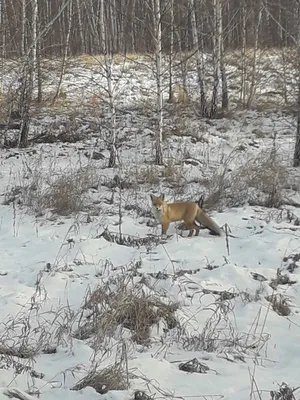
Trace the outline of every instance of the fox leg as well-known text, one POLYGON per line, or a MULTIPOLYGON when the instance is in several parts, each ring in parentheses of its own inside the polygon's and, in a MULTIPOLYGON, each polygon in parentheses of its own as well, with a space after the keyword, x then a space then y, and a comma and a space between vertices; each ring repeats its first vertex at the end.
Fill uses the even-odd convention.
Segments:
POLYGON ((167 231, 169 227, 170 223, 168 223, 164 222, 163 224, 162 222, 162 233, 161 231, 162 236, 166 235, 167 231))
POLYGON ((195 231, 195 236, 198 236, 199 235, 200 227, 198 226, 194 223, 195 229, 196 233, 195 231))
POLYGON ((193 234, 194 229, 196 231, 195 236, 198 236, 199 232, 199 228, 193 221, 191 222, 184 221, 186 226, 189 230, 190 231, 188 235, 188 237, 191 237, 193 234))

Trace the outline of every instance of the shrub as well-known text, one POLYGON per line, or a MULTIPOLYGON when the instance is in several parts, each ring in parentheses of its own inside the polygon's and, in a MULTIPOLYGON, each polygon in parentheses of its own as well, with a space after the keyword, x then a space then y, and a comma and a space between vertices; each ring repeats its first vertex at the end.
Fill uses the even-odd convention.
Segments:
POLYGON ((286 168, 273 151, 262 151, 256 156, 245 161, 244 152, 241 156, 237 148, 225 161, 220 170, 216 172, 210 180, 206 180, 207 192, 207 197, 205 203, 206 208, 230 206, 239 206, 248 202, 254 205, 263 205, 269 207, 277 207, 281 205, 282 199, 282 193, 288 177, 288 173, 286 168))
POLYGON ((106 335, 113 335, 118 325, 128 329, 132 332, 132 339, 139 343, 145 342, 150 336, 150 328, 156 324, 158 324, 160 320, 164 320, 168 328, 171 329, 177 325, 177 321, 175 317, 175 312, 179 306, 175 303, 164 303, 157 294, 146 295, 142 289, 131 286, 129 281, 123 276, 117 283, 115 288, 112 292, 108 284, 97 287, 94 291, 90 293, 85 302, 84 309, 89 309, 92 313, 87 323, 80 327, 76 334, 77 338, 87 338, 97 333, 103 337, 106 335))
POLYGON ((99 371, 96 369, 94 369, 90 372, 71 389, 74 390, 80 390, 88 386, 93 387, 99 394, 104 394, 111 390, 124 390, 128 389, 128 379, 126 373, 120 364, 114 364, 116 365, 109 366, 99 371))
POLYGON ((43 172, 40 166, 31 170, 30 176, 25 178, 21 185, 15 185, 8 190, 5 195, 4 204, 9 204, 14 202, 29 208, 29 210, 37 214, 42 214, 48 209, 57 214, 62 215, 69 215, 84 210, 85 206, 85 200, 89 189, 97 185, 97 178, 94 170, 91 166, 74 171, 63 171, 59 174, 53 174, 47 177, 43 172))

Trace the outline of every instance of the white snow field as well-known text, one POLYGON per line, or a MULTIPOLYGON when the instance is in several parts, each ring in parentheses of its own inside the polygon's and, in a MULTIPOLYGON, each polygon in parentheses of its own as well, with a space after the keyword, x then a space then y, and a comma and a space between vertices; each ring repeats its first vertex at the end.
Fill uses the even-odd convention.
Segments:
MULTIPOLYGON (((149 111, 153 105, 155 81, 144 65, 126 64, 121 78, 117 77, 118 137, 121 142, 118 167, 107 169, 108 150, 104 137, 107 130, 107 110, 102 103, 104 80, 99 66, 81 61, 67 70, 62 85, 65 95, 57 107, 46 107, 33 118, 31 137, 60 133, 81 134, 80 140, 73 143, 59 141, 30 144, 28 149, 1 149, 0 190, 1 194, 0 221, 0 399, 8 398, 52 400, 141 399, 141 394, 155 398, 233 400, 272 399, 270 392, 294 390, 294 398, 299 400, 300 324, 300 171, 292 168, 295 125, 293 116, 275 109, 244 111, 233 111, 230 116, 210 121, 201 119, 189 108, 166 113, 165 167, 153 166, 155 119, 149 111), (167 241, 160 241, 160 227, 154 226, 150 211, 150 193, 158 194, 165 192, 167 200, 197 200, 202 193, 211 199, 218 192, 219 197, 207 211, 219 225, 230 230, 231 236, 217 237, 202 229, 198 237, 187 238, 187 231, 179 232, 174 224, 169 228, 167 241), (89 385, 80 389, 80 381, 93 370, 102 371, 109 366, 112 377, 100 384, 102 395, 89 385), (189 373, 181 369, 183 364, 194 359, 199 371, 189 373), (134 304, 136 314, 127 312, 128 305, 134 304), (67 214, 62 211, 69 207, 70 198, 74 199, 67 214)), ((258 90, 258 99, 272 89, 276 79, 266 75, 258 90)), ((191 67, 188 84, 197 99, 197 83, 195 70, 191 67)), ((51 94, 59 75, 53 69, 45 85, 51 94)), ((229 77, 237 72, 232 66, 229 70, 229 77)), ((275 399, 293 399, 281 396, 275 399)), ((4 82, 10 83, 11 75, 4 82)))

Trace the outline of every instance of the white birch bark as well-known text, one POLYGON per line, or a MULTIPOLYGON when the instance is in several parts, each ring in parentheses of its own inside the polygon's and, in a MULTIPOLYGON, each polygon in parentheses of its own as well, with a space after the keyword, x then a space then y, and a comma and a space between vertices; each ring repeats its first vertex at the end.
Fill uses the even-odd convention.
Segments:
POLYGON ((196 55, 197 70, 198 80, 200 92, 200 111, 202 116, 208 116, 207 103, 205 90, 203 76, 204 66, 203 62, 202 53, 199 46, 198 34, 198 30, 196 17, 195 4, 195 0, 189 0, 189 8, 191 15, 191 21, 192 37, 193 49, 196 55))
POLYGON ((219 9, 220 15, 219 14, 220 24, 220 33, 219 31, 220 39, 220 69, 222 85, 222 111, 224 112, 228 110, 229 99, 228 88, 226 72, 225 66, 224 55, 224 40, 223 33, 222 12, 222 2, 219 9))
POLYGON ((109 141, 109 156, 108 167, 111 168, 115 166, 117 159, 116 136, 116 112, 115 105, 114 90, 112 81, 113 65, 113 56, 111 47, 109 43, 109 38, 107 34, 107 26, 105 16, 105 11, 104 4, 105 0, 100 0, 100 19, 101 33, 100 31, 101 39, 101 45, 104 56, 104 64, 105 74, 107 85, 107 91, 109 100, 110 122, 110 129, 108 141, 109 141))
POLYGON ((155 53, 156 75, 156 105, 157 111, 158 127, 156 135, 155 158, 155 162, 158 166, 163 164, 162 144, 163 136, 163 99, 162 76, 162 38, 161 17, 160 0, 153 0, 154 18, 154 28, 155 36, 154 34, 155 46, 155 53))
POLYGON ((73 0, 71 0, 69 4, 68 17, 68 29, 66 35, 66 41, 64 45, 63 59, 62 60, 60 77, 56 90, 56 92, 53 98, 52 103, 54 104, 57 99, 59 95, 63 79, 65 73, 66 63, 68 55, 70 40, 71 31, 72 27, 72 22, 73 4, 73 0))
POLYGON ((212 93, 210 117, 213 118, 215 117, 217 111, 218 97, 218 92, 220 80, 220 74, 221 46, 221 42, 222 28, 220 20, 222 16, 222 12, 220 0, 213 0, 214 23, 213 42, 213 57, 214 79, 212 93))
POLYGON ((173 101, 173 67, 174 47, 174 0, 170 0, 170 44, 169 65, 169 102, 173 101))
POLYGON ((262 17, 262 2, 263 1, 259 0, 259 5, 258 14, 256 19, 256 23, 254 29, 254 41, 253 58, 252 62, 251 81, 248 99, 247 102, 247 108, 250 108, 252 104, 256 92, 257 84, 257 56, 259 49, 259 31, 261 23, 262 17))
POLYGON ((99 16, 100 30, 100 38, 102 51, 105 55, 107 51, 106 35, 105 28, 104 7, 104 0, 100 0, 100 12, 99 16))
POLYGON ((21 47, 20 51, 21 57, 24 57, 25 53, 25 49, 26 43, 25 45, 26 27, 26 0, 22 0, 21 5, 21 47))
POLYGON ((32 54, 32 61, 31 59, 32 65, 32 74, 33 84, 34 86, 37 70, 37 42, 38 38, 37 34, 38 14, 38 2, 37 0, 33 0, 31 1, 32 11, 32 44, 31 48, 32 54))
POLYGON ((293 165, 295 167, 299 167, 300 165, 300 2, 297 2, 297 10, 296 8, 297 16, 297 40, 296 44, 297 58, 297 91, 298 89, 297 96, 297 124, 296 137, 294 150, 293 165))
MULTIPOLYGON (((182 50, 182 45, 180 35, 177 29, 176 31, 176 36, 179 48, 180 67, 181 69, 181 77, 182 87, 185 94, 187 95, 188 91, 187 90, 187 60, 183 51, 182 50)), ((188 96, 186 100, 188 101, 188 96)))
POLYGON ((241 33, 242 37, 241 58, 241 79, 240 96, 240 100, 244 108, 246 104, 246 7, 245 0, 241 0, 241 33))
POLYGON ((6 57, 6 36, 5 19, 5 7, 6 5, 5 0, 1 0, 1 16, 2 34, 2 52, 1 52, 3 59, 6 57))
POLYGON ((83 26, 81 8, 81 0, 76 0, 77 11, 78 19, 78 25, 79 35, 81 43, 81 52, 85 53, 86 51, 85 43, 83 26))

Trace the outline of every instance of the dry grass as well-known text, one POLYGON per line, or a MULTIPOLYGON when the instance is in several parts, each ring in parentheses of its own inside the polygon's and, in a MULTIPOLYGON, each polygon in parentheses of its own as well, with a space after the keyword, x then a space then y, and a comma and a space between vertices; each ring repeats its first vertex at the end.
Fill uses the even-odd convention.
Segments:
MULTIPOLYGON (((220 292, 217 296, 216 301, 211 306, 211 315, 201 327, 198 333, 194 334, 187 332, 183 332, 182 339, 183 349, 190 351, 218 352, 219 356, 222 352, 226 359, 230 355, 236 360, 244 360, 245 353, 249 356, 250 351, 256 352, 261 350, 267 342, 270 336, 267 334, 262 334, 257 331, 253 334, 249 334, 249 332, 238 331, 235 322, 235 304, 238 293, 226 292, 220 292)), ((232 361, 232 357, 227 359, 232 361)))
POLYGON ((272 309, 280 316, 287 316, 291 314, 291 308, 289 307, 287 298, 280 294, 274 294, 269 296, 268 297, 267 295, 266 300, 270 302, 272 306, 272 309))
POLYGON ((256 156, 245 161, 244 154, 239 152, 238 149, 225 160, 222 167, 210 180, 205 182, 207 189, 207 197, 205 201, 206 208, 233 206, 239 206, 248 202, 253 205, 263 205, 267 207, 276 207, 280 206, 282 202, 283 190, 288 178, 288 171, 276 154, 271 151, 262 151, 256 156), (238 165, 233 169, 230 168, 231 164, 238 165))
POLYGON ((41 169, 41 165, 37 164, 28 177, 24 180, 21 185, 14 186, 8 190, 5 196, 4 204, 9 204, 13 202, 26 207, 32 212, 39 215, 43 215, 47 209, 58 215, 68 215, 82 211, 85 209, 88 190, 97 186, 97 177, 95 169, 90 166, 73 171, 72 170, 57 172, 52 171, 48 176, 45 176, 41 169))
POLYGON ((76 58, 81 63, 83 63, 86 67, 91 66, 98 65, 103 63, 104 59, 103 55, 93 55, 83 54, 76 58))
MULTIPOLYGON (((295 392, 299 390, 299 386, 295 388, 292 388, 286 384, 287 383, 282 382, 277 391, 270 391, 271 400, 296 400, 295 393, 295 392)), ((297 398, 299 398, 298 395, 297 398)))
POLYGON ((185 106, 188 104, 189 100, 187 91, 180 85, 176 85, 174 89, 174 98, 175 102, 183 106, 185 106))
POLYGON ((132 286, 128 277, 121 277, 115 285, 113 290, 110 285, 101 285, 88 295, 83 309, 89 309, 91 313, 89 321, 78 330, 76 337, 86 338, 96 334, 102 337, 107 335, 111 336, 115 333, 118 325, 131 331, 132 335, 132 339, 138 343, 143 343, 149 339, 152 327, 163 321, 169 330, 177 326, 177 321, 175 316, 175 312, 179 306, 175 303, 164 303, 157 294, 146 295, 142 289, 132 286))
POLYGON ((128 378, 126 372, 120 364, 116 364, 107 367, 99 371, 95 369, 88 373, 88 375, 78 382, 72 389, 77 391, 89 386, 95 389, 99 394, 104 394, 112 390, 124 390, 128 389, 128 378))
POLYGON ((146 183, 151 185, 155 185, 159 184, 160 178, 160 174, 158 168, 152 164, 151 164, 140 168, 136 170, 135 178, 139 184, 144 184, 146 183))
MULTIPOLYGON (((134 175, 137 182, 140 184, 158 185, 162 179, 163 180, 171 187, 176 187, 181 186, 183 181, 182 167, 179 163, 178 165, 175 160, 170 158, 166 160, 165 165, 162 167, 151 164, 142 167, 136 170, 134 175)), ((132 172, 129 172, 129 176, 132 176, 132 172)))
POLYGON ((95 177, 91 169, 84 169, 74 172, 63 174, 56 179, 44 192, 40 201, 42 209, 49 209, 53 212, 60 215, 67 215, 81 211, 84 207, 84 202, 86 191, 95 185, 95 177))
POLYGON ((182 185, 183 181, 183 174, 182 165, 181 165, 177 163, 172 159, 168 159, 165 165, 163 172, 163 177, 168 184, 173 187, 178 187, 182 185))
MULTIPOLYGON (((99 66, 104 65, 105 61, 105 56, 103 55, 93 55, 83 54, 76 58, 81 63, 83 63, 86 67, 99 66)), ((125 62, 123 61, 130 62, 134 62, 141 58, 146 57, 141 54, 135 53, 120 54, 122 53, 118 54, 113 55, 113 61, 117 66, 125 62)))

